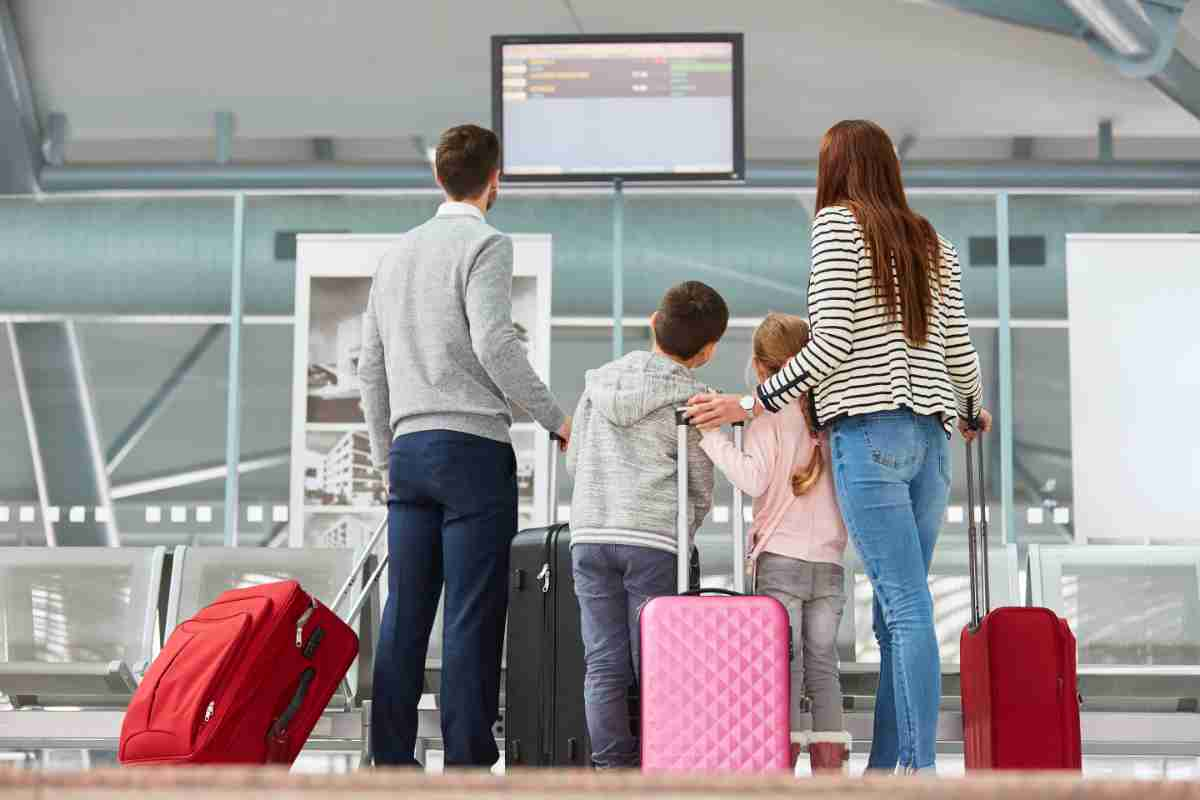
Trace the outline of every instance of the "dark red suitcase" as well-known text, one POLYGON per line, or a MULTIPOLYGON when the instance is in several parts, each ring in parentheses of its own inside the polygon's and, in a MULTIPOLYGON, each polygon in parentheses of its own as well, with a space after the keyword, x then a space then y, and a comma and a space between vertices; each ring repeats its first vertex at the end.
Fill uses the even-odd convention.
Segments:
POLYGON ((975 475, 971 442, 967 442, 967 455, 971 623, 963 629, 960 640, 960 678, 966 769, 971 770, 1081 770, 1082 763, 1079 701, 1076 664, 1076 641, 1067 622, 1048 608, 1006 607, 991 611, 988 581, 986 494, 981 437, 977 437, 981 543, 975 517, 975 475))
POLYGON ((358 653, 358 637, 346 623, 292 580, 224 592, 216 601, 177 627, 139 685, 126 712, 121 731, 119 759, 125 765, 166 765, 230 763, 291 765, 358 653))

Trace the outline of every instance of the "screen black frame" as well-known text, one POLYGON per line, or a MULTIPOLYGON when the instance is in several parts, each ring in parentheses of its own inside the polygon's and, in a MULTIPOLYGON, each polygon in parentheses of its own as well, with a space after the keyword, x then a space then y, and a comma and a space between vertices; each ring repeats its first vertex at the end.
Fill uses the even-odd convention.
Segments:
POLYGON ((573 183, 610 183, 618 179, 624 182, 651 182, 666 183, 681 182, 740 183, 745 181, 744 89, 743 33, 682 33, 678 34, 558 34, 536 35, 492 35, 492 126, 501 142, 502 160, 504 149, 502 79, 503 47, 508 45, 626 43, 726 43, 732 45, 733 157, 733 171, 729 173, 704 172, 700 173, 621 173, 507 174, 502 171, 502 180, 507 183, 542 184, 573 183))

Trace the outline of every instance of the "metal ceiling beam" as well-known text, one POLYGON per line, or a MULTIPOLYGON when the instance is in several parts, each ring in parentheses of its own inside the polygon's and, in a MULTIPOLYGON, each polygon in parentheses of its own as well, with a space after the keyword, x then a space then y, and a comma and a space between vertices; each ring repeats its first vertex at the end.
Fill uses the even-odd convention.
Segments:
POLYGON ((1149 78, 1149 82, 1165 95, 1194 116, 1200 119, 1200 68, 1176 50, 1171 56, 1163 70, 1149 78))
POLYGON ((914 0, 924 5, 938 6, 1024 27, 1031 27, 1048 32, 1074 36, 1080 33, 1080 20, 1065 6, 1055 0, 914 0))
MULTIPOLYGON (((343 190, 436 189, 427 164, 303 163, 285 165, 240 163, 227 166, 208 164, 131 164, 46 166, 42 172, 41 186, 46 193, 189 190, 223 192, 238 191, 284 191, 314 189, 343 190)), ((983 162, 945 161, 911 161, 903 164, 905 182, 910 188, 977 189, 1032 188, 1104 189, 1200 189, 1200 161, 1116 161, 1100 163, 1089 161, 1005 161, 983 162)), ((745 184, 750 187, 812 189, 816 181, 817 162, 750 161, 745 184)))
MULTIPOLYGON (((135 479, 112 487, 111 494, 113 499, 120 500, 210 481, 225 479, 227 475, 227 464, 223 462, 197 466, 159 475, 135 479)), ((281 449, 243 457, 238 466, 237 473, 242 474, 287 465, 290 457, 290 449, 281 449)))
MULTIPOLYGON (((905 185, 910 188, 959 189, 1186 189, 1200 189, 1200 161, 996 161, 990 162, 913 161, 903 163, 902 168, 905 185)), ((747 184, 753 187, 780 187, 811 188, 815 186, 817 166, 815 162, 791 163, 752 162, 749 166, 747 184)))
POLYGON ((43 163, 38 119, 20 45, 10 0, 0 0, 0 96, 0 194, 28 194, 37 192, 37 178, 43 163))

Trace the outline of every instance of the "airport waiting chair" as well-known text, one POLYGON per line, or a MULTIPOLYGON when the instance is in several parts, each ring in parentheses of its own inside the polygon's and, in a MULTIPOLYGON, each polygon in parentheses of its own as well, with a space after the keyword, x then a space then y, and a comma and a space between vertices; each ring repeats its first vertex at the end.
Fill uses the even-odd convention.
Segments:
POLYGON ((0 690, 17 708, 46 706, 125 707, 154 655, 157 606, 164 569, 165 548, 29 548, 5 548, 0 563, 0 690))
POLYGON ((1102 545, 1030 545, 1029 550, 1029 604, 1049 607, 1068 620, 1077 638, 1079 665, 1134 666, 1159 668, 1189 666, 1200 671, 1200 547, 1183 546, 1102 545))
MULTIPOLYGON (((355 551, 344 548, 219 548, 178 546, 173 553, 171 582, 165 622, 166 636, 178 625, 209 605, 224 591, 283 580, 294 579, 324 604, 329 605, 351 572, 355 561, 355 551)), ((360 653, 357 666, 347 677, 354 696, 348 698, 342 688, 334 697, 334 705, 361 701, 370 697, 371 673, 379 610, 376 594, 364 607, 360 618, 350 623, 360 637, 360 653)), ((374 564, 369 559, 354 589, 356 595, 374 564)), ((339 612, 344 615, 352 606, 353 596, 343 602, 339 612)))

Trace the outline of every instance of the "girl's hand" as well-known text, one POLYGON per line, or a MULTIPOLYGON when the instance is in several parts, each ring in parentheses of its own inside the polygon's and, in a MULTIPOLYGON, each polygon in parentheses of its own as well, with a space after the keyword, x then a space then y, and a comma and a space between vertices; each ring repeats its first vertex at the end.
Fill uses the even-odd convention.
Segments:
POLYGON ((740 395, 704 393, 693 396, 688 402, 688 417, 691 423, 702 430, 746 420, 746 413, 740 405, 740 395))

